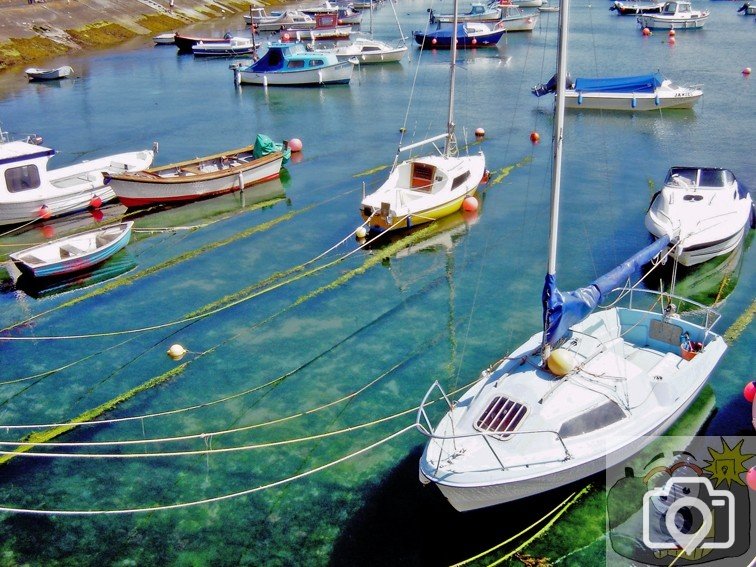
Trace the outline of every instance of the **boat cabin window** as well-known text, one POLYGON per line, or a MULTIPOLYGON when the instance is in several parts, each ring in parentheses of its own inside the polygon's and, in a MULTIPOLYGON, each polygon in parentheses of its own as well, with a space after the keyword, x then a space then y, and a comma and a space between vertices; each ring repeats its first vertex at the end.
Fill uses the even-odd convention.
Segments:
POLYGON ((559 431, 560 437, 571 437, 587 433, 607 426, 619 421, 625 417, 624 413, 616 403, 610 401, 605 403, 564 422, 559 431))
POLYGON ((324 64, 324 60, 318 59, 313 59, 309 61, 309 66, 312 67, 316 67, 323 66, 324 64))
POLYGON ((289 60, 287 64, 287 67, 291 69, 298 68, 302 68, 305 66, 305 62, 302 60, 289 60))
POLYGON ((692 186, 697 184, 698 170, 694 168, 672 167, 668 173, 667 179, 665 180, 665 184, 674 184, 676 179, 681 179, 686 185, 690 185, 692 186))
POLYGON ((452 185, 452 189, 455 189, 461 185, 469 178, 470 174, 469 170, 454 178, 452 185))
POLYGON ((677 8, 677 4, 673 2, 668 2, 664 7, 664 13, 667 14, 675 14, 677 8))
POLYGON ((483 432, 493 432, 503 434, 496 436, 504 440, 512 437, 512 434, 523 420, 528 411, 526 406, 502 396, 497 396, 492 399, 475 424, 476 429, 483 432))
POLYGON ((413 190, 430 192, 432 186, 435 173, 435 167, 431 165, 415 162, 412 164, 411 187, 413 190))
POLYGON ((701 170, 699 185, 703 187, 724 187, 726 180, 725 171, 713 169, 701 170))
POLYGON ((37 166, 31 164, 7 169, 5 172, 5 178, 7 190, 11 193, 21 192, 40 187, 40 178, 37 166))

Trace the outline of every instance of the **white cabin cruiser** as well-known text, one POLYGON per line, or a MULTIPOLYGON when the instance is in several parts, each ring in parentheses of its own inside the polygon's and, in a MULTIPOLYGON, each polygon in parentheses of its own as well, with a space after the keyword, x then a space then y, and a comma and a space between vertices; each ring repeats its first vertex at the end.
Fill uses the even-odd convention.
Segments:
POLYGON ((24 141, 8 141, 4 135, 0 144, 0 225, 18 224, 80 211, 116 199, 113 190, 104 183, 103 172, 114 173, 143 170, 151 165, 154 157, 154 150, 144 150, 107 156, 56 169, 48 170, 47 165, 56 150, 24 141))
POLYGON ((747 229, 754 222, 753 201, 746 187, 739 183, 732 172, 726 169, 702 167, 672 167, 668 173, 662 190, 654 195, 645 218, 645 227, 657 238, 666 235, 673 239, 672 254, 682 266, 692 266, 731 252, 740 244, 747 229))

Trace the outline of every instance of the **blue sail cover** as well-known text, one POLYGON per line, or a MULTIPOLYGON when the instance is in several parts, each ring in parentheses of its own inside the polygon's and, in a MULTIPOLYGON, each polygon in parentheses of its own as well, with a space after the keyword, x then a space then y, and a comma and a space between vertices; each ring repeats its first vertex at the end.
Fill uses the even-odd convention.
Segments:
POLYGON ((669 236, 663 236, 609 272, 599 277, 587 286, 574 291, 562 292, 557 289, 555 275, 547 274, 542 295, 543 313, 546 342, 552 346, 567 333, 569 327, 581 321, 591 313, 606 295, 614 289, 623 286, 632 275, 640 271, 641 267, 649 262, 669 244, 669 236))
POLYGON ((634 93, 653 92, 662 84, 663 78, 659 73, 636 76, 603 78, 576 78, 575 83, 574 90, 578 92, 597 92, 634 93))

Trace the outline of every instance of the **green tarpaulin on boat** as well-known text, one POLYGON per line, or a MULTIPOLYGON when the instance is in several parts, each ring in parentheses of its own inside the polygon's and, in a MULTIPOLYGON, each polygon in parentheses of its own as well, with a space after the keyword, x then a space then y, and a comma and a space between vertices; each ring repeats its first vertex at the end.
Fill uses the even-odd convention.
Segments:
POLYGON ((283 164, 289 161, 291 154, 291 150, 282 143, 276 143, 266 135, 258 134, 254 146, 253 154, 256 159, 274 152, 284 152, 284 157, 283 164))

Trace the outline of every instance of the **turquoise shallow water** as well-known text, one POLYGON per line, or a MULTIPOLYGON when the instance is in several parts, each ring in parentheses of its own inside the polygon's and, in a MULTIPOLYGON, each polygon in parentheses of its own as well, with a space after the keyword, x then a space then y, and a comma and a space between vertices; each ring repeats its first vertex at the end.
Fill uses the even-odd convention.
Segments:
MULTIPOLYGON (((448 52, 423 53, 416 79, 417 49, 402 64, 358 69, 350 86, 316 89, 235 89, 227 60, 197 61, 141 39, 121 48, 69 60, 78 78, 55 85, 29 84, 9 75, 0 82, 0 122, 11 133, 38 133, 59 152, 54 165, 160 144, 159 164, 246 145, 259 131, 277 139, 299 137, 305 145, 278 180, 246 193, 137 217, 135 238, 102 282, 86 281, 34 297, 10 289, 0 295, 0 318, 7 334, 37 339, 0 343, 0 435, 4 442, 28 433, 2 426, 62 423, 160 377, 166 381, 137 393, 100 417, 113 422, 81 427, 56 441, 91 445, 48 448, 59 457, 19 457, 0 468, 0 505, 18 509, 118 511, 176 505, 191 505, 161 512, 87 516, 0 515, 2 563, 323 565, 450 564, 485 550, 541 516, 564 496, 552 494, 513 505, 464 514, 455 513, 435 489, 419 486, 416 464, 424 439, 412 429, 415 408, 434 379, 451 388, 462 385, 538 329, 546 247, 550 161, 551 101, 533 98, 528 89, 554 74, 556 14, 544 15, 534 33, 506 36, 497 49, 460 53, 457 123, 460 136, 482 126, 487 132, 482 144, 492 176, 477 217, 451 216, 420 242, 381 258, 382 247, 361 251, 328 265, 356 247, 348 235, 359 223, 360 193, 381 183, 394 156, 411 92, 407 134, 415 139, 444 130, 448 52), (164 355, 173 342, 191 351, 178 363, 164 355), (539 131, 543 142, 533 147, 528 134, 539 131)), ((570 66, 573 75, 632 74, 658 70, 681 83, 703 83, 705 97, 694 110, 642 115, 576 112, 567 115, 559 273, 561 287, 574 288, 616 265, 650 240, 642 224, 649 198, 672 164, 729 167, 748 186, 756 183, 752 128, 753 79, 742 75, 753 39, 753 20, 737 15, 735 2, 708 2, 712 18, 704 31, 680 32, 673 47, 662 32, 644 39, 632 18, 617 17, 604 2, 573 5, 570 66)), ((754 333, 751 325, 732 346, 711 379, 719 410, 707 427, 710 434, 751 432, 741 389, 752 376, 754 333)), ((747 246, 739 262, 690 273, 687 286, 703 299, 726 295, 719 330, 727 329, 754 299, 753 249, 747 246)), ((1 238, 2 252, 97 221, 88 213, 1 238)), ((423 27, 427 4, 412 0, 397 6, 404 33, 423 27)), ((390 41, 399 36, 388 5, 375 11, 375 35, 390 41)), ((195 28, 204 33, 247 32, 239 15, 195 28)), ((105 207, 105 219, 124 214, 119 206, 105 207)))

